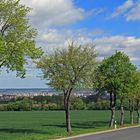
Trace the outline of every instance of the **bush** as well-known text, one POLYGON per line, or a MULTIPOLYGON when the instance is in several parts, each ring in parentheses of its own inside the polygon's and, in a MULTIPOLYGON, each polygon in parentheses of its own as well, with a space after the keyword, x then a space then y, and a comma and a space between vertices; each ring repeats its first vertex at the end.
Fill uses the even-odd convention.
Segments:
POLYGON ((95 104, 95 102, 89 102, 91 103, 87 104, 87 109, 90 110, 95 110, 96 109, 95 104))
POLYGON ((0 106, 0 111, 7 111, 7 105, 3 104, 1 105, 0 106))
POLYGON ((10 111, 30 111, 32 107, 32 104, 30 100, 25 98, 26 99, 24 99, 20 101, 12 102, 11 104, 11 102, 7 104, 7 110, 10 111))
POLYGON ((49 103, 48 106, 49 110, 57 110, 57 104, 55 103, 49 103))
POLYGON ((108 110, 109 108, 109 101, 107 100, 97 100, 97 102, 91 102, 88 104, 87 105, 87 109, 90 110, 108 110))
POLYGON ((70 102, 70 109, 73 110, 82 110, 86 109, 86 105, 83 101, 83 100, 77 97, 72 97, 72 98, 70 102))
POLYGON ((42 108, 40 104, 33 104, 32 106, 32 110, 37 111, 37 110, 41 110, 42 108))

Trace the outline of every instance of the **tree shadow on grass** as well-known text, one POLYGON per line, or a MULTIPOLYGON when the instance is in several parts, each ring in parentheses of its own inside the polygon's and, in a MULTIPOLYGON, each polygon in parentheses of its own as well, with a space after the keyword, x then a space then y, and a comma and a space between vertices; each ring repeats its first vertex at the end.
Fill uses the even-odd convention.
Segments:
POLYGON ((48 133, 40 130, 29 129, 25 129, 21 128, 23 129, 17 128, 0 128, 0 132, 14 133, 32 133, 41 134, 45 134, 48 133))
MULTIPOLYGON (((71 124, 72 128, 76 128, 87 129, 101 127, 108 126, 109 122, 107 121, 93 121, 95 122, 91 121, 87 121, 89 122, 83 122, 79 123, 81 122, 77 123, 73 123, 71 124)), ((41 125, 45 127, 46 126, 52 127, 50 126, 54 127, 65 128, 65 124, 55 124, 57 125, 53 124, 44 124, 46 125, 41 125)))
POLYGON ((72 126, 74 128, 83 128, 81 129, 94 128, 101 127, 108 126, 108 121, 97 121, 91 122, 93 121, 87 121, 89 122, 79 123, 73 123, 72 126))

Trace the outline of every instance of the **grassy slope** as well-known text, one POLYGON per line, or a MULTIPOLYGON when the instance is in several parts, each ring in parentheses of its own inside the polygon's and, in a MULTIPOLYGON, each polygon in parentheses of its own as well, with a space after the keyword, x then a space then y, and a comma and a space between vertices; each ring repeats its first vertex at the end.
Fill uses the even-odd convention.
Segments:
MULTIPOLYGON (((65 131, 65 119, 64 112, 62 111, 52 111, 42 112, 36 111, 38 112, 0 112, 0 140, 46 140, 52 138, 60 137, 62 136, 66 136, 67 134, 65 131)), ((101 130, 108 128, 108 123, 110 115, 110 111, 72 111, 71 114, 71 119, 73 131, 73 135, 82 133, 87 132, 89 132, 101 130)), ((129 121, 129 116, 127 111, 126 114, 125 119, 128 124, 129 121)), ((117 116, 118 116, 120 112, 117 112, 117 116)), ((134 117, 136 121, 136 113, 134 117)), ((117 117, 117 123, 119 119, 120 118, 117 117)))

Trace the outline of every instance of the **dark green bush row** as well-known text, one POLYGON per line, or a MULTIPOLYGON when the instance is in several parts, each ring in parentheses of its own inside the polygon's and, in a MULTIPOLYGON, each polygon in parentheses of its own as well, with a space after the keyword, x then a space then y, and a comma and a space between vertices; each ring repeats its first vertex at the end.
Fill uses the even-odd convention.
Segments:
MULTIPOLYGON (((60 96, 53 95, 55 96, 44 96, 46 97, 41 96, 35 97, 31 99, 29 98, 24 98, 20 99, 12 100, 5 104, 1 104, 0 107, 0 111, 23 111, 40 110, 62 110, 64 109, 63 104, 63 96, 59 95, 60 96)), ((108 110, 109 108, 109 100, 105 99, 97 99, 97 97, 95 101, 95 98, 91 100, 89 97, 83 98, 72 96, 70 102, 70 109, 73 110, 108 110)), ((124 108, 125 110, 129 110, 129 104, 127 100, 125 101, 124 102, 124 108)), ((119 99, 117 102, 116 109, 120 110, 120 104, 119 99)))

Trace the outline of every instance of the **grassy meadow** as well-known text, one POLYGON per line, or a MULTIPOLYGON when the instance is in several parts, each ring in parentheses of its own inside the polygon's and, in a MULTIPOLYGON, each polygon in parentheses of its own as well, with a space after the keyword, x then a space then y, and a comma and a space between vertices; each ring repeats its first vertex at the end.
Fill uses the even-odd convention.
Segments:
MULTIPOLYGON (((31 111, 27 112, 0 112, 0 140, 45 140, 57 138, 65 136, 67 136, 67 134, 65 130, 65 115, 63 111, 34 111, 35 112, 31 111)), ((71 111, 71 115, 72 131, 73 129, 72 135, 74 135, 82 133, 98 131, 100 130, 104 130, 108 128, 108 124, 110 116, 110 111, 71 111)), ((126 123, 129 123, 129 112, 125 112, 125 117, 126 123)), ((118 123, 119 121, 119 112, 116 113, 116 119, 118 123)), ((136 120, 136 113, 134 116, 135 122, 136 120)))

